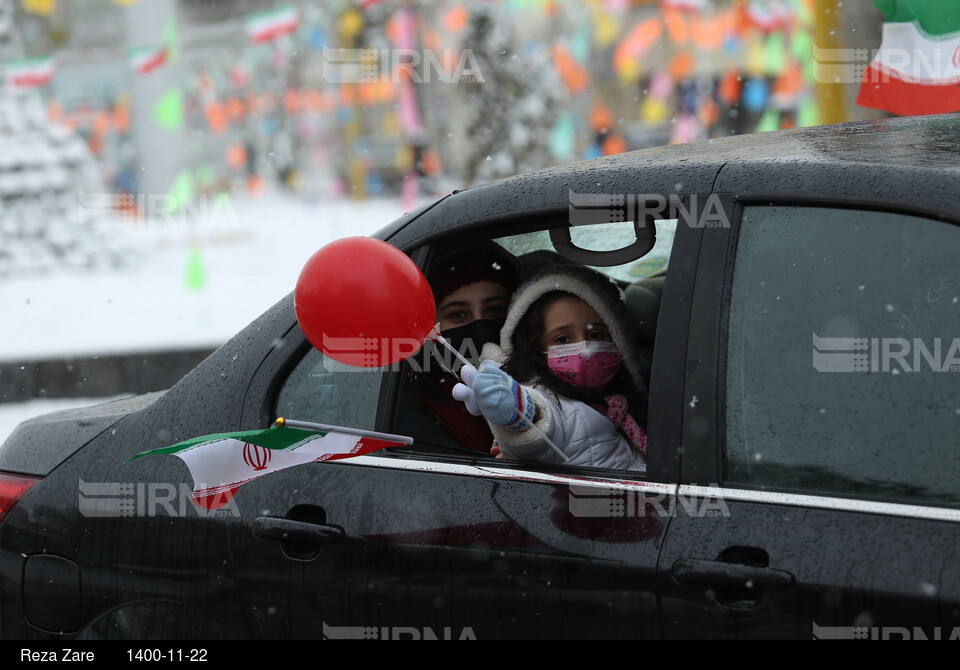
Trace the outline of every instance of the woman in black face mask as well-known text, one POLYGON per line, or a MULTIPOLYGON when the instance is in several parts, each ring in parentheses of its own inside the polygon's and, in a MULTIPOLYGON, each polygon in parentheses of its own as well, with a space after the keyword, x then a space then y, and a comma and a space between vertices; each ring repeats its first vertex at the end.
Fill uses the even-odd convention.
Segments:
MULTIPOLYGON (((443 337, 469 360, 477 362, 484 343, 498 343, 511 295, 519 283, 520 273, 517 259, 495 243, 485 242, 444 255, 431 265, 427 275, 437 306, 437 317, 443 337)), ((419 442, 440 446, 468 448, 488 455, 493 439, 487 422, 466 412, 464 405, 451 397, 451 390, 458 380, 452 373, 459 370, 460 364, 445 348, 427 343, 421 351, 409 360, 405 370, 405 383, 401 394, 397 431, 413 437, 419 442)))

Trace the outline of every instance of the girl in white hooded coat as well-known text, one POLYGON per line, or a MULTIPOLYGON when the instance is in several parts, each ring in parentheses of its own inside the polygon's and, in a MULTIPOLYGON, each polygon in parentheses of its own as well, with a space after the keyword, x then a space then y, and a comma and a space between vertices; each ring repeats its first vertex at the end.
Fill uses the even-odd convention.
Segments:
POLYGON ((455 388, 454 397, 466 401, 469 409, 487 419, 503 457, 573 465, 645 471, 646 440, 641 413, 639 422, 631 411, 642 412, 647 398, 633 347, 635 339, 620 298, 619 289, 603 275, 580 266, 562 266, 538 275, 516 290, 501 335, 500 348, 487 346, 479 371, 464 369, 464 383, 455 388))

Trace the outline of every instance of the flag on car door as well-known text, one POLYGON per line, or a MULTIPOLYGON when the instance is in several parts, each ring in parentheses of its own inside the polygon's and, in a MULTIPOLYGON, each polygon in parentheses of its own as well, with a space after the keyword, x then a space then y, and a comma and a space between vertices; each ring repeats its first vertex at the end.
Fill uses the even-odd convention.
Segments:
POLYGON ((884 110, 901 115, 915 115, 947 113, 960 110, 960 4, 955 0, 932 0, 922 3, 905 1, 897 2, 876 2, 877 7, 885 14, 881 44, 872 61, 864 72, 857 100, 860 105, 884 110))
POLYGON ((340 432, 333 427, 328 430, 307 430, 283 426, 275 426, 268 429, 201 436, 167 447, 136 454, 130 460, 144 456, 162 454, 175 455, 186 463, 194 482, 193 499, 197 505, 210 509, 217 509, 228 503, 241 485, 266 474, 302 464, 360 456, 388 447, 411 443, 409 438, 378 433, 356 434, 364 431, 340 432))

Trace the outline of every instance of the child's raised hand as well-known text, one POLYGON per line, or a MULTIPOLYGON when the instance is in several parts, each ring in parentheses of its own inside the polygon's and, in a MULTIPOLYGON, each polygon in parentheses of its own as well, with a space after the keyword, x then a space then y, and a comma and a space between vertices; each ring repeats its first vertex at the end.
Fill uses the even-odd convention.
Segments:
POLYGON ((484 361, 471 383, 472 390, 476 398, 476 403, 485 419, 494 424, 516 431, 524 431, 533 424, 536 413, 536 407, 530 392, 492 362, 484 361))

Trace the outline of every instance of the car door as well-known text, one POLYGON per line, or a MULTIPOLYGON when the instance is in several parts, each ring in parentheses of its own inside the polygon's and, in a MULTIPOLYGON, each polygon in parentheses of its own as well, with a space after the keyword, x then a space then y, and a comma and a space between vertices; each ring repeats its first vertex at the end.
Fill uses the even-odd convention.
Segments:
POLYGON ((673 518, 662 550, 660 583, 665 637, 752 637, 915 639, 960 636, 960 461, 956 458, 960 415, 960 279, 955 260, 960 252, 960 230, 954 222, 862 207, 816 206, 765 198, 762 202, 741 201, 731 229, 705 230, 691 325, 683 426, 684 455, 678 508, 693 510, 673 518), (704 494, 721 503, 706 514, 697 513, 704 494))
MULTIPOLYGON (((660 544, 673 508, 677 461, 674 446, 679 424, 680 387, 671 371, 684 356, 685 337, 673 337, 655 350, 651 388, 650 461, 647 475, 501 461, 474 454, 440 452, 424 444, 341 461, 311 464, 272 474, 245 485, 235 498, 241 519, 231 527, 231 547, 242 603, 255 637, 453 638, 653 638, 661 635, 655 577, 660 544), (257 531, 279 519, 294 523, 291 534, 267 534, 257 531)), ((268 421, 270 412, 306 413, 309 420, 390 431, 399 375, 389 370, 344 370, 310 347, 296 327, 259 371, 245 402, 245 420, 268 421)), ((677 232, 672 263, 686 272, 667 278, 660 318, 660 331, 685 332, 695 263, 700 231, 690 228, 677 232)), ((422 246, 412 257, 422 260, 430 250, 422 246)))

